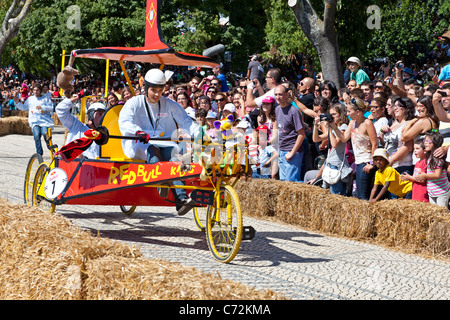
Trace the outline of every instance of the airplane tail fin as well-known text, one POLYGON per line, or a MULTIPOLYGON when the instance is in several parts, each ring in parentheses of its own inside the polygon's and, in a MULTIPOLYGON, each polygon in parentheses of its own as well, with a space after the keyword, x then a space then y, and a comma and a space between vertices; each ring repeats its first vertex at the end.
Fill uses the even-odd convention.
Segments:
POLYGON ((161 0, 147 0, 147 5, 145 23, 145 47, 151 47, 157 49, 164 49, 169 47, 163 42, 161 29, 160 26, 160 10, 161 0))

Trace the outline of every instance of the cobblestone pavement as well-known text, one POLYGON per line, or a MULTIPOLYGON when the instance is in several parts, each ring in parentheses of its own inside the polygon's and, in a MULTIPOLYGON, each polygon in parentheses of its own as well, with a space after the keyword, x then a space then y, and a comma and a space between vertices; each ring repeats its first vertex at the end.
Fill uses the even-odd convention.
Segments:
MULTIPOLYGON (((102 236, 123 241, 140 247, 145 257, 162 259, 178 262, 224 278, 242 282, 258 289, 272 289, 296 300, 403 300, 407 299, 428 300, 446 300, 450 298, 450 262, 426 259, 393 251, 382 247, 340 238, 326 236, 287 225, 245 217, 244 211, 244 225, 252 225, 256 230, 256 237, 251 241, 244 241, 236 258, 229 264, 222 264, 215 261, 208 250, 205 235, 196 228, 191 214, 180 217, 170 207, 138 207, 135 213, 129 216, 123 215, 118 207, 106 206, 72 206, 65 205, 57 207, 57 213, 66 217, 78 225, 95 233, 99 230, 102 236)), ((32 136, 9 135, 0 138, 0 169, 1 173, 0 196, 14 203, 23 203, 23 180, 26 165, 30 156, 35 152, 32 136)), ((63 133, 62 127, 56 127, 54 141, 62 147, 63 133)), ((49 155, 47 149, 44 154, 44 160, 49 155)))

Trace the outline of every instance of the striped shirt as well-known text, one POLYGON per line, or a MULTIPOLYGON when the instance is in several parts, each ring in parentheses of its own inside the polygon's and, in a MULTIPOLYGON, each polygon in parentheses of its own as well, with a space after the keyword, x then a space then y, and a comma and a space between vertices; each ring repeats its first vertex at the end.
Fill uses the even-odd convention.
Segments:
MULTIPOLYGON (((449 191, 450 189, 450 184, 447 175, 447 171, 443 169, 443 161, 442 161, 438 164, 437 168, 438 168, 442 169, 440 177, 437 179, 432 180, 430 179, 427 180, 427 188, 429 196, 436 197, 443 195, 449 191)), ((429 166, 429 159, 427 162, 427 174, 432 173, 436 170, 431 170, 429 166)))

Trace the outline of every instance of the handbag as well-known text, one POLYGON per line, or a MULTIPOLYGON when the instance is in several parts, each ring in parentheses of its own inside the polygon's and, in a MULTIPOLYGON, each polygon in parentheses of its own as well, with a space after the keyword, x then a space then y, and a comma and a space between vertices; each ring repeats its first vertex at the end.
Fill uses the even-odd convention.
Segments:
POLYGON ((343 160, 341 166, 339 169, 335 169, 328 166, 328 161, 324 162, 324 166, 322 174, 322 178, 326 183, 330 185, 334 185, 335 184, 341 180, 341 173, 343 166, 344 161, 343 160))
MULTIPOLYGON (((333 185, 340 181, 341 179, 341 174, 344 163, 344 161, 343 160, 339 169, 335 169, 328 166, 328 160, 331 148, 330 149, 331 146, 330 139, 328 139, 328 151, 327 158, 323 166, 322 179, 324 181, 329 185, 333 185)), ((327 134, 330 135, 330 129, 327 134)))

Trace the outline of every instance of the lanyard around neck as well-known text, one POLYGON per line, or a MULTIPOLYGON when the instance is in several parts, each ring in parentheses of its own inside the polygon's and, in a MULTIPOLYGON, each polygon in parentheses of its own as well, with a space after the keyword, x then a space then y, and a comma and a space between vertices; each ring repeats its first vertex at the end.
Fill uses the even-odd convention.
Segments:
POLYGON ((153 128, 153 135, 155 135, 156 131, 157 128, 159 123, 161 110, 161 104, 159 100, 158 102, 158 112, 156 118, 156 123, 154 126, 153 121, 153 120, 150 113, 148 103, 145 97, 144 98, 145 104, 147 113, 150 123, 153 128))

